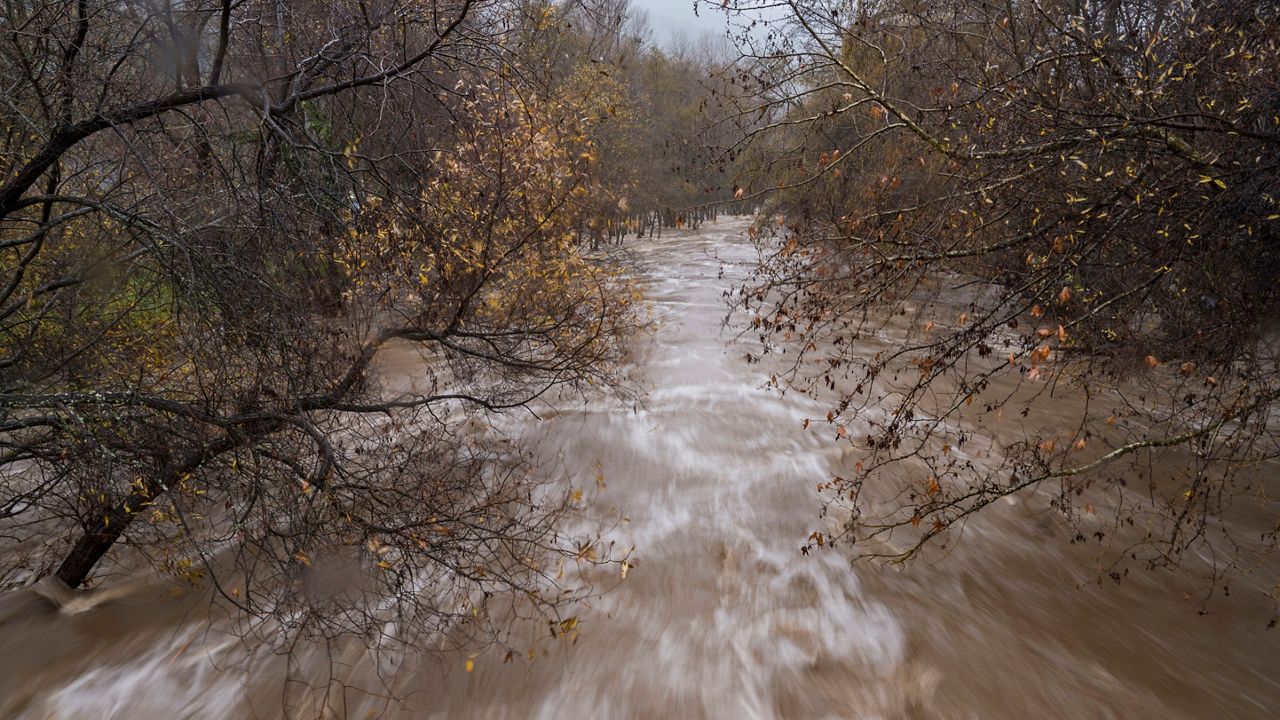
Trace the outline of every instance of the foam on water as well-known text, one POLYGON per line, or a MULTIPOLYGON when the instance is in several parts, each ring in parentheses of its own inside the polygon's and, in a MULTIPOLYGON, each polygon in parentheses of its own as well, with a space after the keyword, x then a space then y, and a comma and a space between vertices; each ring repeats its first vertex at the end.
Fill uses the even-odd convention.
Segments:
POLYGON ((220 720, 245 704, 248 689, 243 677, 218 670, 225 652, 239 645, 233 640, 210 646, 202 628, 195 627, 187 630, 167 643, 159 643, 141 658, 122 664, 105 663, 89 670, 52 693, 21 716, 33 720, 79 720, 83 718, 168 718, 190 720, 220 720))

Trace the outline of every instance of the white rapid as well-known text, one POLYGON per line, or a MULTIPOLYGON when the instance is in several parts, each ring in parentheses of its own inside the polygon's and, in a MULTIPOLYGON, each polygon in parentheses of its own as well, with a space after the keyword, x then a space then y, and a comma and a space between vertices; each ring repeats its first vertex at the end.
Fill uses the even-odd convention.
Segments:
POLYGON ((906 661, 904 632, 887 607, 867 597, 845 558, 831 552, 802 556, 799 549, 819 521, 816 482, 831 472, 841 453, 833 443, 799 431, 801 419, 825 414, 812 400, 765 390, 760 367, 745 363, 746 346, 729 344, 724 291, 739 281, 755 254, 744 238, 746 221, 730 220, 635 245, 658 329, 638 350, 647 396, 637 407, 608 401, 567 409, 535 428, 529 439, 537 454, 569 471, 577 487, 595 487, 597 472, 604 485, 592 500, 599 510, 615 509, 627 518, 611 535, 622 546, 635 546, 635 568, 584 615, 580 640, 526 666, 505 665, 477 657, 475 672, 441 694, 439 710, 447 716, 523 718, 685 717, 690 718, 891 717, 920 700, 930 681, 906 661))
MULTIPOLYGON (((558 409, 520 431, 539 462, 591 491, 596 515, 624 517, 608 536, 622 547, 634 546, 634 567, 580 613, 577 639, 541 640, 534 658, 492 652, 450 654, 379 668, 357 652, 335 659, 346 683, 324 718, 453 718, 1265 718, 1280 715, 1277 631, 1265 630, 1269 610, 1256 588, 1243 587, 1221 611, 1201 618, 1183 598, 1182 580, 1161 576, 1103 588, 1054 532, 1051 518, 1028 503, 1002 505, 945 560, 898 571, 852 565, 840 549, 801 554, 800 547, 821 522, 816 484, 851 462, 849 445, 801 427, 803 418, 824 416, 827 408, 805 397, 766 389, 767 371, 742 359, 751 347, 730 342, 744 318, 726 320, 724 292, 739 283, 755 255, 744 236, 746 220, 732 219, 653 240, 631 241, 659 327, 638 342, 639 371, 650 392, 640 406, 605 399, 558 409), (369 694, 377 670, 388 678, 396 703, 369 694)), ((247 649, 208 629, 219 624, 197 601, 139 591, 61 614, 29 595, 0 609, 0 702, 26 718, 270 718, 282 715, 280 661, 264 660, 250 673, 218 670, 247 649)))

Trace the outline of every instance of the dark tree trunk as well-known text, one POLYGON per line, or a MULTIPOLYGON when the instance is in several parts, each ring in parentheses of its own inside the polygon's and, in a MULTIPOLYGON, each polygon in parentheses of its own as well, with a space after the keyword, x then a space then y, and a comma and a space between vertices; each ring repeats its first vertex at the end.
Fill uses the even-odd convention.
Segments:
POLYGON ((75 588, 83 584, 93 569, 106 554, 128 527, 135 514, 124 510, 122 505, 111 510, 103 520, 83 534, 65 558, 57 571, 56 576, 70 587, 75 588))
POLYGON ((105 512, 101 520, 87 528, 64 559, 55 575, 73 589, 82 585, 96 566, 124 533, 136 517, 183 476, 196 470, 218 455, 244 445, 277 429, 281 425, 277 419, 258 425, 252 435, 229 435, 190 454, 179 465, 166 468, 133 490, 124 500, 105 512))

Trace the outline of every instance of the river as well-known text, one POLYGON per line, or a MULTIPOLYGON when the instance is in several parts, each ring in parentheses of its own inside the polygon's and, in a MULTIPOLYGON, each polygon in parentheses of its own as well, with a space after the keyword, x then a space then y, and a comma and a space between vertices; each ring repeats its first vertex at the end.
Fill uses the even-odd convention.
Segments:
MULTIPOLYGON (((1258 586, 1240 585, 1205 616, 1183 598, 1189 581, 1174 575, 1138 575, 1119 585, 1092 583, 1093 573, 1055 530, 1053 518, 1038 502, 1009 502, 971 527, 959 548, 944 558, 897 569, 852 564, 840 549, 801 554, 800 547, 820 522, 816 483, 849 464, 848 446, 800 424, 827 411, 816 400, 765 388, 766 370, 742 360, 748 348, 731 341, 737 317, 725 328, 725 291, 740 282, 755 256, 740 218, 631 242, 658 327, 636 343, 646 397, 639 406, 603 399, 551 412, 540 422, 522 420, 524 443, 545 466, 562 468, 576 486, 597 487, 591 502, 600 517, 620 517, 608 536, 622 547, 635 547, 633 569, 580 611, 576 637, 541 642, 535 656, 506 661, 497 651, 375 660, 353 649, 327 659, 339 678, 324 717, 603 718, 1268 718, 1280 715, 1280 630, 1265 630, 1271 609, 1258 586), (385 692, 368 692, 382 677, 385 692)), ((278 658, 255 660, 250 671, 228 669, 237 655, 255 650, 221 634, 197 593, 177 598, 140 582, 60 612, 33 594, 7 599, 0 616, 0 707, 25 718, 227 718, 280 716, 285 673, 278 658)))

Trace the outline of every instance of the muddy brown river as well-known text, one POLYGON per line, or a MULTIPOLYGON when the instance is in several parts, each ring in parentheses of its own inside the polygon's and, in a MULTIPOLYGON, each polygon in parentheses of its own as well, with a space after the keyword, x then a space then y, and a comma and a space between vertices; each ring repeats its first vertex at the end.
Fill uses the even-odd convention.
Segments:
POLYGON ((767 390, 760 365, 747 365, 732 333, 723 292, 740 281, 755 256, 741 219, 632 243, 659 328, 637 343, 647 398, 639 407, 605 399, 548 413, 541 422, 518 420, 523 441, 546 466, 561 468, 577 486, 597 487, 592 507, 621 518, 608 537, 623 547, 634 546, 635 567, 579 612, 578 639, 542 643, 536 655, 506 662, 498 651, 372 657, 357 647, 301 650, 290 661, 237 638, 198 591, 179 593, 144 576, 56 604, 29 590, 11 594, 0 605, 0 718, 271 718, 284 716, 352 718, 1280 718, 1280 630, 1265 629, 1273 609, 1264 593, 1275 572, 1240 581, 1203 616, 1184 597, 1197 581, 1170 574, 1141 574, 1118 585, 1097 583, 1086 559, 1066 543, 1046 505, 1029 498, 1004 503, 968 528, 959 548, 943 557, 897 569, 853 564, 838 548, 802 555, 799 548, 819 523, 816 483, 850 464, 847 445, 801 427, 802 418, 823 416, 828 408, 804 396, 767 390), (323 672, 328 696, 293 705, 287 676, 323 672))

